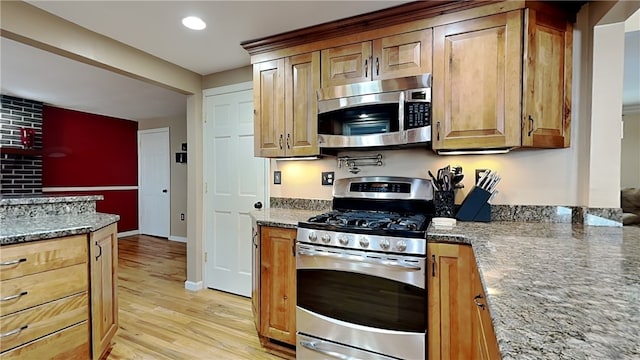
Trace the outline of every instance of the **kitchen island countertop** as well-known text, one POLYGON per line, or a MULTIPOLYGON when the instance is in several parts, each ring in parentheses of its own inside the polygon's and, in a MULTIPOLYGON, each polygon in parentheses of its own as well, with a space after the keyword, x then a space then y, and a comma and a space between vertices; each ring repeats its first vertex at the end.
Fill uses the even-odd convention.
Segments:
MULTIPOLYGON (((471 244, 486 294, 494 328, 503 359, 640 359, 640 242, 640 227, 596 227, 567 224, 508 222, 477 223, 473 222, 460 222, 452 229, 440 229, 430 226, 427 241, 471 244)), ((295 228, 298 223, 318 213, 317 211, 281 209, 266 209, 250 213, 259 225, 277 226, 295 228)))
POLYGON ((25 217, 0 220, 0 245, 8 245, 26 242, 87 233, 92 232, 116 222, 120 219, 119 215, 100 213, 85 213, 87 214, 59 215, 39 217, 25 217))

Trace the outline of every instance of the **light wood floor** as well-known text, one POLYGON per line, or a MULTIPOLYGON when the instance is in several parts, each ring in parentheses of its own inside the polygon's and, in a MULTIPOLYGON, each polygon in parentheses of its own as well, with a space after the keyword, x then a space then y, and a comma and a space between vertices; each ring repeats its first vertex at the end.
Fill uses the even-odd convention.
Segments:
POLYGON ((113 347, 105 360, 158 359, 281 359, 276 356, 265 352, 259 342, 253 322, 250 299, 218 291, 207 289, 195 293, 183 289, 186 278, 186 244, 145 236, 133 236, 119 239, 119 285, 119 329, 113 341, 113 347))

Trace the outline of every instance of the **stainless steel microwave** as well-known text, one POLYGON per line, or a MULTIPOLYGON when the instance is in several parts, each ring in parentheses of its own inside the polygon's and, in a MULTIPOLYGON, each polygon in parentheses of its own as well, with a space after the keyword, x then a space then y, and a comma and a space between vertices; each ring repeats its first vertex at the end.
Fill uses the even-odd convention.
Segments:
POLYGON ((371 81, 319 89, 318 93, 318 143, 320 148, 366 148, 427 143, 431 141, 431 74, 385 80, 371 81))

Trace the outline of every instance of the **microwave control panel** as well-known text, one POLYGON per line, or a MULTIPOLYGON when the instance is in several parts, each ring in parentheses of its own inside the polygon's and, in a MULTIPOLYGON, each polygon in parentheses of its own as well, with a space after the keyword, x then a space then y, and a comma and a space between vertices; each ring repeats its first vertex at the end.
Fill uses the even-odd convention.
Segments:
POLYGON ((405 105, 404 124, 404 129, 411 129, 423 127, 431 125, 431 102, 407 102, 403 105, 405 105))

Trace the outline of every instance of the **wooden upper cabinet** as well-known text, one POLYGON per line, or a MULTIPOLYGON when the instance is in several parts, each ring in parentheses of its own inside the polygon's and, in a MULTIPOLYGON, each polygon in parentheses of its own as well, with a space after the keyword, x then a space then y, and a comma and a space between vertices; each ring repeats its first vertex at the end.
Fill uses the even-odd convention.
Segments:
POLYGON ((432 58, 431 54, 432 42, 432 28, 389 36, 359 43, 346 45, 322 50, 321 56, 322 62, 322 87, 328 87, 373 80, 377 80, 416 75, 431 72, 432 58))
POLYGON ((284 59, 278 59, 276 60, 259 63, 253 65, 254 118, 254 150, 255 156, 262 157, 274 157, 279 156, 284 153, 284 73, 284 59))
POLYGON ((314 52, 290 57, 285 59, 285 122, 286 136, 285 143, 287 156, 306 156, 319 154, 317 138, 317 100, 316 91, 320 86, 320 52, 314 52))
POLYGON ((319 153, 317 142, 317 104, 316 91, 320 86, 320 52, 313 52, 280 59, 254 64, 254 104, 255 108, 254 131, 254 143, 255 155, 261 157, 273 157, 315 155, 319 153))
POLYGON ((556 148, 569 147, 570 141, 571 103, 572 63, 572 37, 573 31, 571 23, 554 19, 543 13, 539 13, 531 9, 525 9, 525 32, 527 40, 524 45, 524 56, 525 64, 523 78, 522 146, 540 148, 556 148))
POLYGON ((322 87, 328 87, 360 82, 370 80, 371 56, 371 42, 367 41, 360 43, 352 44, 326 49, 321 51, 322 67, 322 87))
POLYGON ((557 19, 549 15, 532 9, 523 9, 436 27, 434 31, 433 149, 471 149, 516 147, 557 148, 569 147, 570 141, 572 62, 572 24, 565 19, 557 19))
POLYGON ((520 145, 520 107, 522 62, 521 58, 522 36, 522 20, 520 11, 513 11, 436 27, 434 31, 433 105, 432 136, 433 149, 461 149, 511 147, 520 145))

